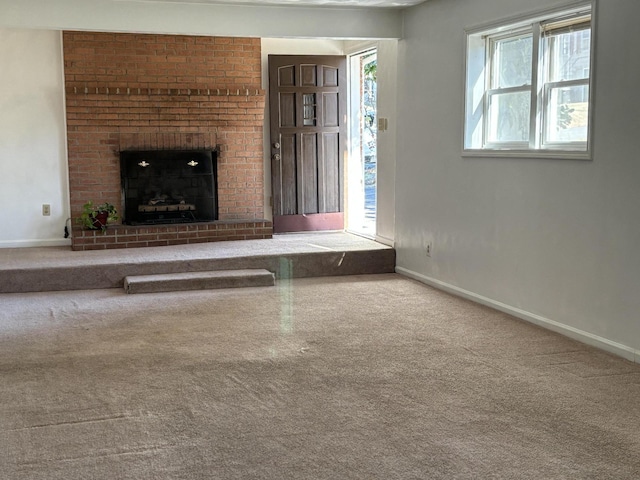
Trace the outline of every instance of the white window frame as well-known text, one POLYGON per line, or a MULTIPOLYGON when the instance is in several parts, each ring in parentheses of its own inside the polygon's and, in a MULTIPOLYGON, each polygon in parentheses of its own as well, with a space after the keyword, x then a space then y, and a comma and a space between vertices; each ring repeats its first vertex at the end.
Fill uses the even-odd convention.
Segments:
POLYGON ((527 16, 522 16, 466 30, 466 71, 463 156, 495 156, 591 159, 592 145, 594 74, 594 6, 592 1, 583 1, 567 6, 527 16), (546 59, 549 53, 544 50, 547 43, 543 41, 544 29, 561 22, 583 24, 587 17, 590 22, 590 69, 588 79, 548 81, 546 59), (551 92, 556 87, 588 85, 587 142, 550 142, 546 137, 546 124, 545 117, 551 92), (531 90, 531 103, 528 141, 518 142, 490 142, 488 138, 489 99, 497 93, 521 92, 531 90), (506 88, 495 88, 491 83, 491 55, 494 41, 514 37, 532 35, 532 78, 528 84, 506 88))
MULTIPOLYGON (((490 128, 489 115, 492 97, 503 94, 518 93, 529 92, 533 98, 534 85, 531 81, 523 85, 506 87, 495 86, 493 80, 496 73, 495 68, 498 62, 494 60, 496 54, 495 47, 496 43, 501 40, 523 38, 533 35, 530 26, 524 29, 518 30, 507 33, 501 33, 486 37, 486 64, 490 67, 486 69, 485 86, 486 84, 483 112, 484 121, 483 130, 483 146, 487 149, 507 149, 524 150, 529 148, 530 140, 519 142, 491 141, 489 137, 490 128)), ((532 129, 530 120, 529 124, 530 136, 532 129)), ((531 68, 535 65, 534 61, 531 68)))

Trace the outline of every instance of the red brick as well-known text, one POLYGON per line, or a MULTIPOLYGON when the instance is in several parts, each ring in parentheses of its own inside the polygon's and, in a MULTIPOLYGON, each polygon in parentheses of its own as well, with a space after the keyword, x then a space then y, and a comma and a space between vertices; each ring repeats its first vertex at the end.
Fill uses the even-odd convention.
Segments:
POLYGON ((126 248, 137 248, 144 247, 148 246, 148 242, 127 242, 126 244, 126 248))
MULTIPOLYGON (((222 143, 219 176, 222 197, 225 184, 237 176, 233 174, 235 167, 243 170, 241 177, 247 185, 235 185, 229 193, 242 196, 242 190, 262 201, 262 119, 264 104, 264 91, 260 89, 260 39, 197 37, 178 36, 63 32, 67 100, 68 138, 72 213, 76 216, 85 200, 106 201, 119 205, 120 190, 118 150, 137 148, 204 148, 222 143), (238 70, 225 72, 224 64, 238 70), (250 161, 257 167, 245 169, 250 161), (246 95, 246 89, 251 89, 251 95, 246 95)), ((229 209, 221 198, 220 218, 250 218, 262 216, 263 205, 255 199, 245 198, 247 204, 229 209)), ((135 237, 135 230, 124 230, 117 235, 120 243, 135 237)), ((115 237, 110 238, 104 242, 115 242, 115 237)))
POLYGON ((148 242, 148 246, 150 247, 161 246, 166 246, 169 244, 168 241, 165 241, 160 240, 156 241, 152 241, 148 242))
POLYGON ((102 250, 106 248, 105 245, 86 245, 82 247, 82 250, 102 250))

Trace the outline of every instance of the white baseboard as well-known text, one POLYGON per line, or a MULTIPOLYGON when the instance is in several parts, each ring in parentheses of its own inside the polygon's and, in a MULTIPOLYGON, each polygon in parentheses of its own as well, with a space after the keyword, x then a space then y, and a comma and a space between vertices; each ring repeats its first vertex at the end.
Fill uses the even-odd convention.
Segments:
POLYGON ((534 324, 561 334, 581 342, 601 349, 619 356, 636 363, 640 363, 640 351, 627 346, 555 321, 520 309, 483 296, 401 267, 396 267, 396 272, 403 275, 433 287, 495 309, 534 324))
POLYGON ((6 241, 0 241, 0 248, 16 248, 39 247, 50 247, 67 246, 71 246, 71 239, 70 238, 66 239, 36 239, 28 240, 6 241))

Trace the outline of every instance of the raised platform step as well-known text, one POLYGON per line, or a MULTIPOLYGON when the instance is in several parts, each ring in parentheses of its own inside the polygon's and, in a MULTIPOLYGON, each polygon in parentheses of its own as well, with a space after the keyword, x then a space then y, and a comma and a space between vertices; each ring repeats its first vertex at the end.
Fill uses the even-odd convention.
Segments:
POLYGON ((199 244, 92 251, 73 251, 64 247, 22 248, 0 249, 0 293, 119 288, 123 288, 125 277, 201 272, 263 269, 273 273, 276 279, 345 275, 390 273, 395 271, 395 249, 361 237, 343 233, 303 234, 278 235, 271 239, 205 243, 199 244))
POLYGON ((265 269, 246 269, 242 270, 230 270, 195 272, 187 272, 167 274, 128 276, 124 278, 124 289, 128 294, 192 290, 271 286, 275 285, 275 274, 265 269))

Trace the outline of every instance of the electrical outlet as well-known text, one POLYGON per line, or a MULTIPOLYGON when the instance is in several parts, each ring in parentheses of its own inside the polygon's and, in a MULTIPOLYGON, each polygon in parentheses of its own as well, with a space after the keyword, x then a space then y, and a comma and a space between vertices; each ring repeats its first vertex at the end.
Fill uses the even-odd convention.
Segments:
POLYGON ((49 216, 51 215, 50 204, 43 204, 42 207, 42 215, 45 216, 49 216))
POLYGON ((431 241, 427 241, 425 244, 425 252, 427 257, 431 257, 432 253, 432 243, 431 241))

